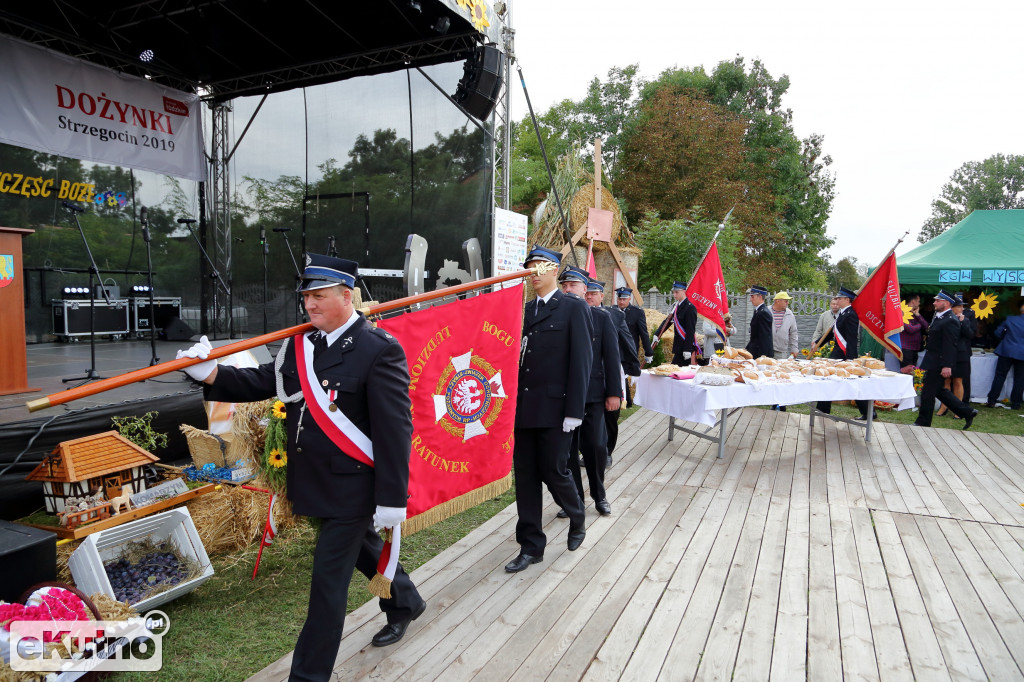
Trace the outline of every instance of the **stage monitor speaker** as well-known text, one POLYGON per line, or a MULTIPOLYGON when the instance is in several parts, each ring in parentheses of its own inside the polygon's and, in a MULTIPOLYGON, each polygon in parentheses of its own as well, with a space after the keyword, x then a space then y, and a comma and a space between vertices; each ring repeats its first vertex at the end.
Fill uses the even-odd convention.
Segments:
POLYGON ((163 329, 162 336, 169 341, 185 341, 189 340, 195 335, 195 331, 186 323, 177 317, 169 319, 163 329))
POLYGON ((454 99, 472 115, 481 120, 489 118, 498 101, 503 81, 504 62, 501 52, 495 47, 486 45, 477 47, 464 66, 464 74, 459 83, 454 99))

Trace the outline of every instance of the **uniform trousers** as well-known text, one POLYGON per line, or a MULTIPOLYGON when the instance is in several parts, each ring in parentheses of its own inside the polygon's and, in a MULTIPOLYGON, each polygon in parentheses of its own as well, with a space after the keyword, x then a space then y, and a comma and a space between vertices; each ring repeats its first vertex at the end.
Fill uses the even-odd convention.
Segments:
MULTIPOLYGON (((307 618, 296 643, 289 680, 299 681, 330 680, 342 637, 347 606, 348 588, 355 567, 369 579, 375 574, 383 543, 371 526, 372 515, 352 518, 326 518, 322 521, 315 550, 307 618)), ((391 589, 392 598, 380 600, 380 607, 387 615, 389 623, 408 619, 423 600, 408 575, 399 564, 391 589)))
POLYGON ((1012 409, 1020 409, 1024 395, 1024 360, 1011 358, 1006 356, 999 356, 997 362, 995 373, 988 397, 988 402, 993 403, 997 401, 1005 383, 1006 377, 1013 371, 1013 384, 1011 389, 1010 404, 1012 409))
MULTIPOLYGON (((830 414, 831 412, 832 401, 818 401, 815 408, 824 413, 830 414)), ((861 416, 866 416, 869 404, 869 401, 863 400, 858 400, 853 402, 855 402, 856 406, 860 412, 861 416)))
POLYGON ((971 407, 958 399, 952 391, 944 385, 945 379, 941 374, 941 370, 926 370, 923 379, 919 412, 918 416, 914 423, 919 426, 931 426, 934 409, 934 404, 936 397, 958 416, 964 419, 973 412, 971 407))
POLYGON ((582 453, 590 487, 591 497, 596 501, 606 500, 604 481, 608 453, 604 406, 603 402, 586 403, 584 416, 582 425, 573 431, 568 466, 581 500, 585 497, 577 451, 582 453))
MULTIPOLYGON (((618 423, 621 410, 605 411, 603 416, 605 424, 605 428, 607 436, 607 455, 609 458, 616 447, 619 428, 618 423)), ((605 408, 602 402, 602 410, 605 408)))
POLYGON ((515 428, 514 467, 516 482, 516 499, 518 518, 516 529, 516 538, 522 553, 536 557, 543 557, 546 544, 546 536, 543 531, 543 495, 542 484, 546 485, 553 498, 569 515, 571 529, 582 528, 586 525, 583 504, 568 469, 569 452, 572 435, 563 431, 560 426, 544 428, 515 428))

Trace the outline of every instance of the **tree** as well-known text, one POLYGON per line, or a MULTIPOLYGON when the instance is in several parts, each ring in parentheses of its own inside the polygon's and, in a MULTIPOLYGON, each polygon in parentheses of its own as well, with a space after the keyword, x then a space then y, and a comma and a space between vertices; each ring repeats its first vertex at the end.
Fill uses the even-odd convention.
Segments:
MULTIPOLYGON (((638 278, 641 291, 656 287, 662 291, 668 291, 675 280, 689 279, 708 248, 720 221, 710 218, 702 209, 698 208, 691 211, 685 218, 673 219, 661 219, 657 213, 649 213, 637 224, 636 237, 643 251, 642 261, 638 278)), ((737 254, 742 237, 731 220, 718 236, 719 256, 728 291, 738 291, 746 278, 738 263, 737 254)))
MULTIPOLYGON (((765 261, 757 267, 748 267, 748 275, 753 275, 757 269, 767 270, 766 286, 774 277, 787 287, 813 285, 818 278, 817 272, 824 264, 823 251, 833 243, 826 233, 826 224, 834 196, 834 179, 828 169, 832 159, 822 153, 823 138, 817 134, 800 140, 792 129, 792 110, 783 108, 782 99, 790 84, 788 77, 773 78, 761 62, 755 60, 749 70, 741 56, 731 61, 722 61, 710 75, 701 67, 665 70, 655 81, 644 85, 640 95, 641 108, 666 91, 701 99, 734 115, 743 125, 742 141, 747 165, 740 178, 762 187, 762 200, 771 199, 772 205, 761 207, 765 212, 755 223, 760 225, 756 237, 772 242, 752 245, 751 264, 756 258, 765 261)), ((641 114, 626 128, 624 144, 643 129, 644 120, 641 114)))
POLYGON ((846 288, 852 291, 856 291, 865 282, 865 277, 861 275, 863 269, 863 265, 859 264, 855 257, 845 257, 834 264, 830 264, 826 266, 828 283, 833 291, 837 291, 840 287, 846 288))
POLYGON ((1009 155, 997 154, 980 162, 967 162, 955 171, 948 182, 944 184, 939 197, 932 202, 932 215, 924 224, 917 238, 919 242, 924 243, 937 236, 965 218, 973 211, 991 209, 995 210, 1024 208, 1024 155, 1009 155))

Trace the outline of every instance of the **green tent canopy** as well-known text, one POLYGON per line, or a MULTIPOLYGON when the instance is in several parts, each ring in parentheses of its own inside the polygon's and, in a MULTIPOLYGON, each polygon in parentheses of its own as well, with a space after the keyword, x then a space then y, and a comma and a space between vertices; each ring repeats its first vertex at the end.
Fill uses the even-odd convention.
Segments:
POLYGON ((969 287, 1024 287, 1024 209, 1007 210, 976 210, 956 225, 922 245, 902 255, 897 256, 898 277, 901 287, 909 285, 927 285, 965 289, 969 287))

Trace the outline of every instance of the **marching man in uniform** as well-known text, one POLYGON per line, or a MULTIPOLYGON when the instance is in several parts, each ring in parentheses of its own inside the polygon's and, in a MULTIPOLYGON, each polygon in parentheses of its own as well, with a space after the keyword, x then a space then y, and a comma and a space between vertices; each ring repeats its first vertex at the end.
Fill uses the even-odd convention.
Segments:
POLYGON ((672 311, 656 330, 655 335, 654 346, 658 345, 660 338, 671 326, 674 331, 674 338, 672 348, 673 354, 672 363, 681 366, 688 364, 697 365, 697 358, 693 351, 697 348, 695 332, 697 319, 696 307, 689 301, 686 295, 686 282, 675 281, 672 288, 672 292, 676 302, 672 311))
MULTIPOLYGON (((819 348, 830 340, 834 340, 834 346, 829 357, 834 359, 847 360, 855 360, 858 355, 859 334, 860 330, 859 316, 852 306, 852 302, 856 297, 856 293, 841 287, 836 297, 840 308, 833 325, 822 337, 818 343, 819 348)), ((867 419, 868 409, 873 409, 870 402, 865 400, 858 400, 854 402, 861 413, 855 420, 862 421, 867 419)), ((824 413, 831 414, 832 401, 819 401, 816 408, 824 413)))
POLYGON ((754 307, 754 312, 751 318, 748 341, 746 349, 755 358, 765 356, 770 358, 774 356, 773 327, 774 316, 766 307, 765 302, 768 292, 766 288, 758 286, 752 286, 749 290, 750 302, 754 307))
POLYGON ((539 263, 554 264, 547 272, 531 274, 530 281, 537 298, 525 304, 513 457, 516 486, 516 500, 519 519, 515 530, 521 553, 504 567, 507 572, 518 572, 542 561, 546 544, 542 516, 543 505, 542 484, 546 484, 554 499, 567 512, 570 522, 567 543, 569 551, 577 550, 585 537, 585 517, 583 504, 568 469, 571 432, 582 424, 592 360, 593 325, 586 303, 578 297, 562 293, 557 287, 557 271, 561 254, 535 245, 528 255, 524 267, 539 263))
MULTIPOLYGON (((370 579, 375 575, 383 544, 374 528, 396 528, 406 519, 412 427, 409 375, 404 350, 391 335, 372 326, 354 307, 352 297, 359 266, 353 261, 308 253, 299 289, 315 332, 285 340, 275 362, 248 369, 232 368, 211 360, 186 368, 187 375, 205 384, 205 399, 239 403, 277 397, 287 404, 287 494, 295 513, 322 519, 316 546, 307 617, 294 651, 290 680, 330 680, 343 631, 350 580, 355 567, 370 579)), ((423 613, 426 604, 400 565, 390 583, 391 597, 379 602, 389 621, 371 640, 378 647, 400 641, 410 622, 423 613)), ((206 358, 211 348, 205 337, 188 351, 179 351, 178 357, 206 358)))

